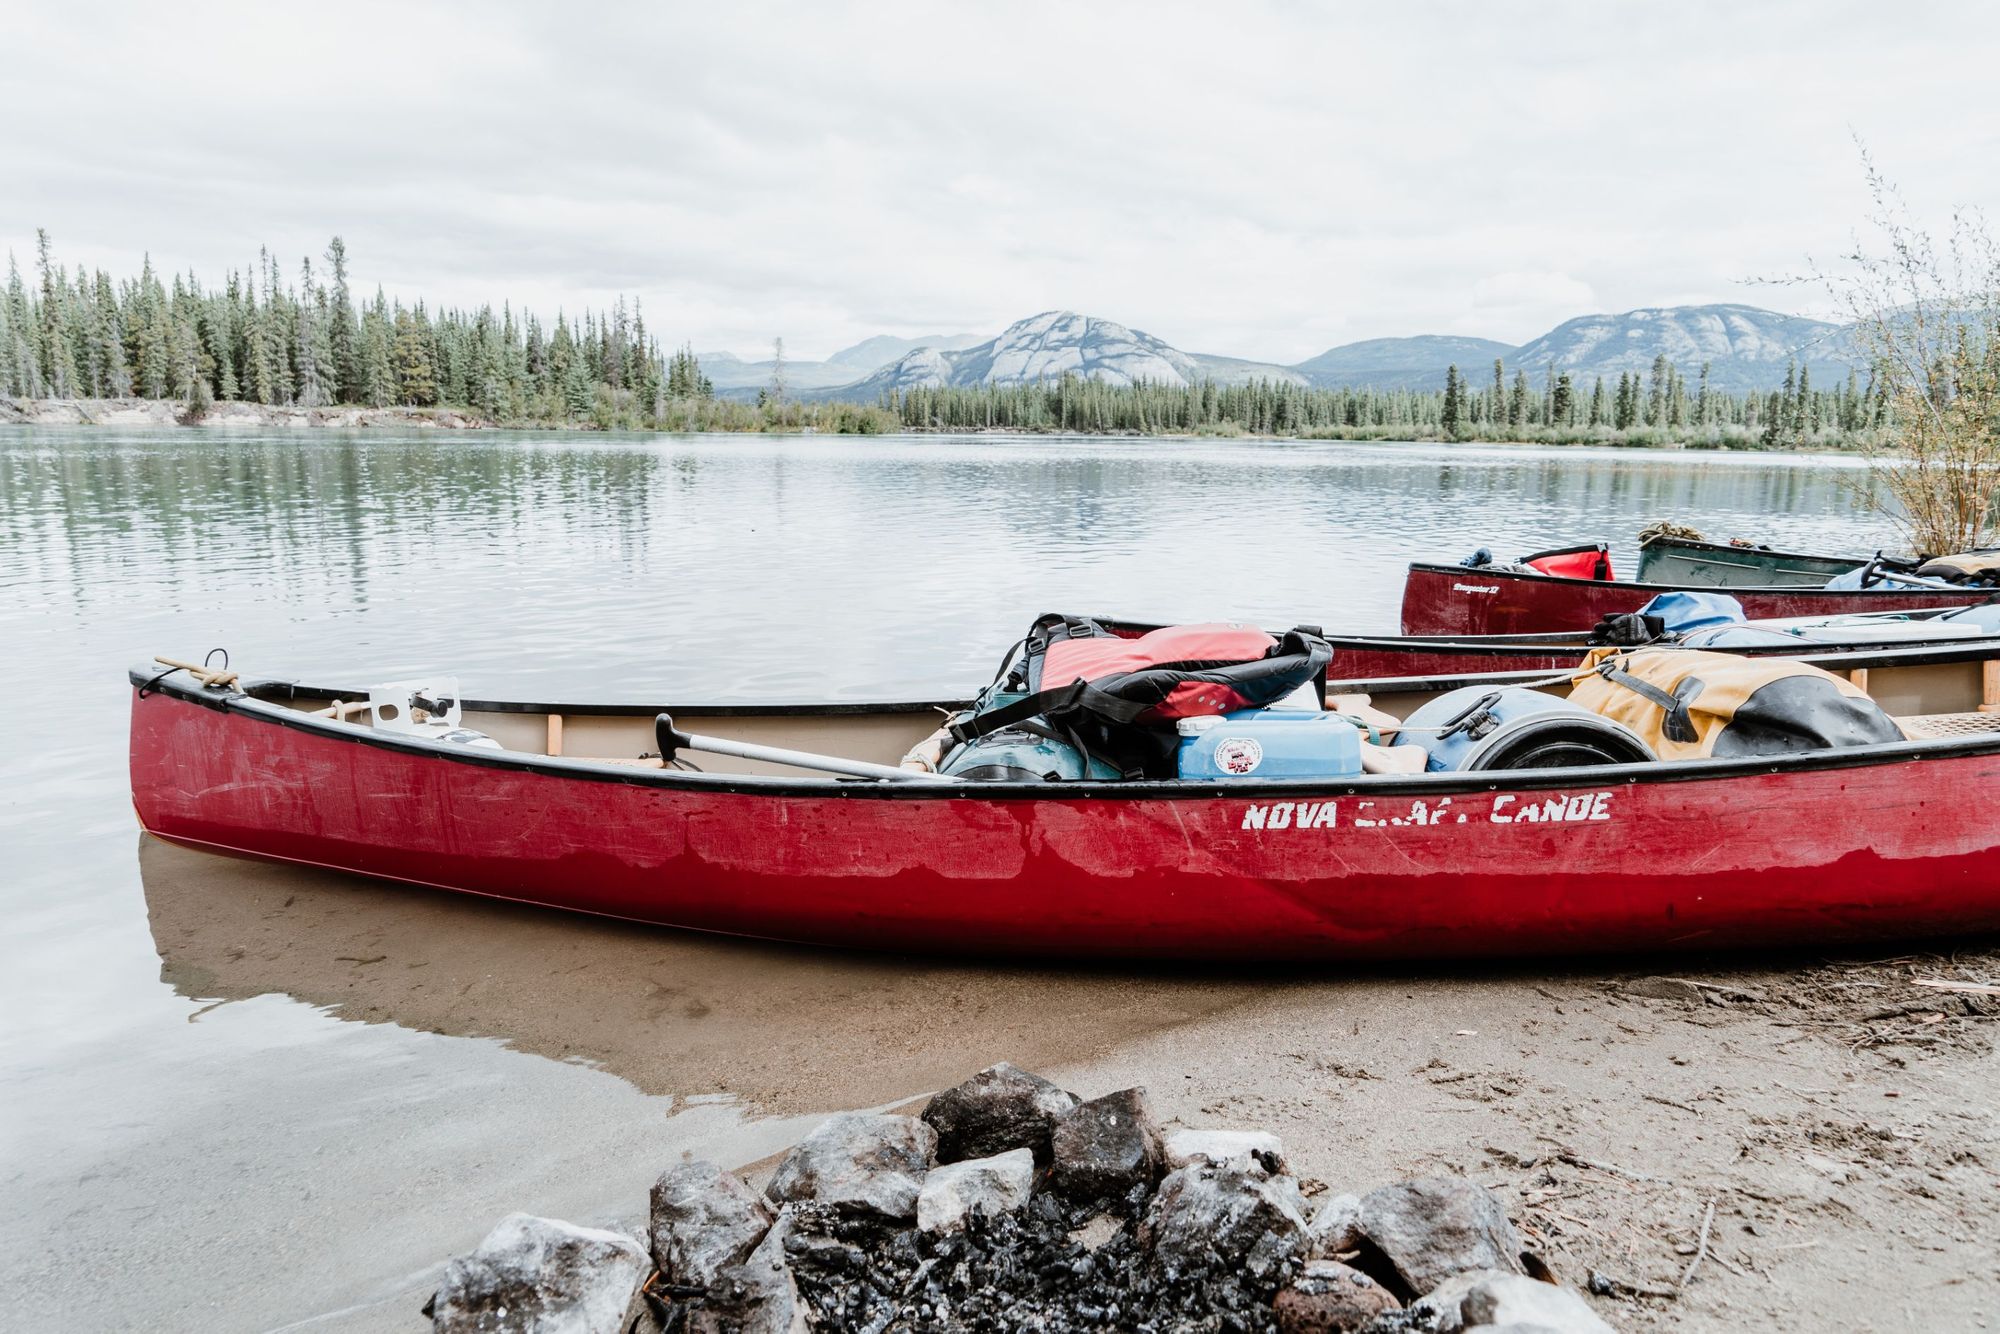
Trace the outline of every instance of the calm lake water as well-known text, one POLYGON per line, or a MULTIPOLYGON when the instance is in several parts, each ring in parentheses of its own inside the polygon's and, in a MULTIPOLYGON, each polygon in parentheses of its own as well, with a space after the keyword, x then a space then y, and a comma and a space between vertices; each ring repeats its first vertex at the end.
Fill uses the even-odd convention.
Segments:
MULTIPOLYGON (((1853 460, 1516 448, 1056 439, 790 439, 564 435, 220 434, 16 429, 0 435, 0 638, 11 648, 18 696, 0 788, 0 900, 10 945, 0 979, 0 1147, 9 1296, 0 1325, 230 1329, 408 1327, 430 1266, 514 1206, 591 1221, 629 1214, 654 1172, 685 1150, 746 1162, 789 1142, 817 1111, 900 1100, 1026 1046, 987 1049, 972 1019, 877 1035, 882 1014, 920 1015, 944 993, 1017 994, 1024 1016, 1072 1003, 1110 1038, 1148 1022, 1121 979, 813 956, 481 907, 142 844, 129 805, 124 759, 128 664, 225 646, 246 672, 361 681, 455 671, 470 694, 633 699, 935 697, 976 687, 1036 613, 1061 609, 1166 621, 1225 617, 1393 632, 1404 562, 1608 539, 1628 569, 1636 532, 1659 518, 1803 549, 1869 552, 1892 536, 1858 501, 1853 460)), ((1182 1014, 1227 1001, 1243 979, 1152 980, 1182 1014)))

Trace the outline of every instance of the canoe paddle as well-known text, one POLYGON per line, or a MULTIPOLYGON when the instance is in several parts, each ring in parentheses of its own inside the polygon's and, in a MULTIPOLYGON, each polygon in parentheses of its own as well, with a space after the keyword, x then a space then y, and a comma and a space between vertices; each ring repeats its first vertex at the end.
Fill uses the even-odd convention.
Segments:
POLYGON ((677 728, 671 715, 663 712, 656 716, 655 729, 663 765, 671 766, 678 751, 689 750, 710 753, 856 777, 901 782, 932 783, 957 783, 962 781, 950 776, 789 749, 690 734, 677 728))

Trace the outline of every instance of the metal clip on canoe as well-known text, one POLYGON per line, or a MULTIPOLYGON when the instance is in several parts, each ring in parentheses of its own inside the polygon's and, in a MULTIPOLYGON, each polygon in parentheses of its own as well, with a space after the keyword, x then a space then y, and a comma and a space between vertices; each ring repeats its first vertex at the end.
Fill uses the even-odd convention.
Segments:
POLYGON ((679 750, 691 750, 855 777, 897 782, 924 783, 956 783, 961 781, 949 776, 782 748, 694 735, 677 729, 671 715, 663 712, 656 716, 655 731, 663 765, 671 766, 679 750))

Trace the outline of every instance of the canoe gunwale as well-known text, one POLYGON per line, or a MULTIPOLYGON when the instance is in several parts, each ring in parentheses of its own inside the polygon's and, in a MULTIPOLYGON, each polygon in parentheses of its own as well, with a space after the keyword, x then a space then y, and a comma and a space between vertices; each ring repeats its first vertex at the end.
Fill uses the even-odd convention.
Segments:
MULTIPOLYGON (((850 714, 917 713, 964 709, 970 703, 969 698, 953 700, 848 701, 728 701, 674 705, 672 711, 676 717, 728 716, 749 713, 767 716, 817 716, 850 714)), ((628 716, 648 711, 644 707, 618 703, 554 702, 463 699, 464 707, 482 712, 532 714, 560 713, 566 716, 628 716)), ((255 678, 244 684, 243 693, 260 700, 311 698, 365 699, 370 691, 366 686, 327 687, 305 684, 290 678, 255 678)), ((131 675, 136 684, 148 683, 157 673, 134 668, 131 675)))
MULTIPOLYGON (((163 678, 150 665, 129 670, 134 688, 224 714, 429 761, 535 774, 549 778, 696 793, 766 797, 920 801, 1194 801, 1219 799, 1406 795, 1420 798, 1482 792, 1508 792, 1724 781, 1759 775, 1983 757, 2000 754, 2000 734, 1932 738, 1774 755, 1487 773, 1447 772, 1322 780, 1123 780, 1087 783, 910 784, 642 769, 585 758, 451 747, 308 714, 256 697, 259 689, 291 689, 291 682, 255 680, 223 691, 163 678)), ((1990 640, 1976 645, 1800 656, 1821 666, 1914 666, 1984 660, 1996 655, 1990 640)), ((1455 684, 1506 684, 1548 679, 1547 672, 1515 672, 1452 678, 1427 677, 1347 683, 1375 690, 1451 688, 1455 684)), ((790 712, 917 712, 938 707, 927 702, 900 701, 883 704, 787 705, 790 712)), ((765 706, 747 703, 675 706, 676 717, 770 713, 765 706)), ((598 715, 642 716, 656 711, 654 706, 597 705, 598 715)), ((573 713, 574 706, 515 701, 511 711, 573 713)), ((493 712, 496 702, 465 700, 468 709, 493 712)))
POLYGON ((1831 556, 1824 553, 1813 553, 1779 550, 1759 545, 1741 546, 1734 543, 1676 537, 1669 534, 1660 534, 1640 539, 1639 546, 1642 551, 1650 548, 1691 550, 1724 553, 1749 554, 1773 560, 1819 561, 1834 564, 1844 563, 1849 569, 1857 568, 1867 563, 1868 557, 1831 556))

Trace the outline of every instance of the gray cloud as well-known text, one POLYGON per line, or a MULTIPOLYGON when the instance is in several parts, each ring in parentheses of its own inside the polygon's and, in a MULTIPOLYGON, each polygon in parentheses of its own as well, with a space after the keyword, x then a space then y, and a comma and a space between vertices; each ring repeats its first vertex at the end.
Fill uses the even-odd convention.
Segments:
POLYGON ((28 259, 35 225, 50 227, 65 259, 126 270, 148 249, 158 265, 216 278, 269 244, 291 271, 337 230, 348 239, 359 284, 454 304, 505 298, 551 311, 637 294, 663 337, 758 354, 777 333, 808 356, 876 332, 985 331, 1052 305, 1103 314, 1194 349, 1293 360, 1352 338, 1432 330, 1524 339, 1567 315, 1667 301, 1769 299, 1739 282, 1837 253, 1867 210, 1849 130, 1859 130, 1923 212, 1993 203, 2000 116, 1982 96, 2000 11, 1945 5, 1412 6, 460 5, 114 5, 52 7, 10 18, 9 115, 0 125, 0 241, 28 259))

